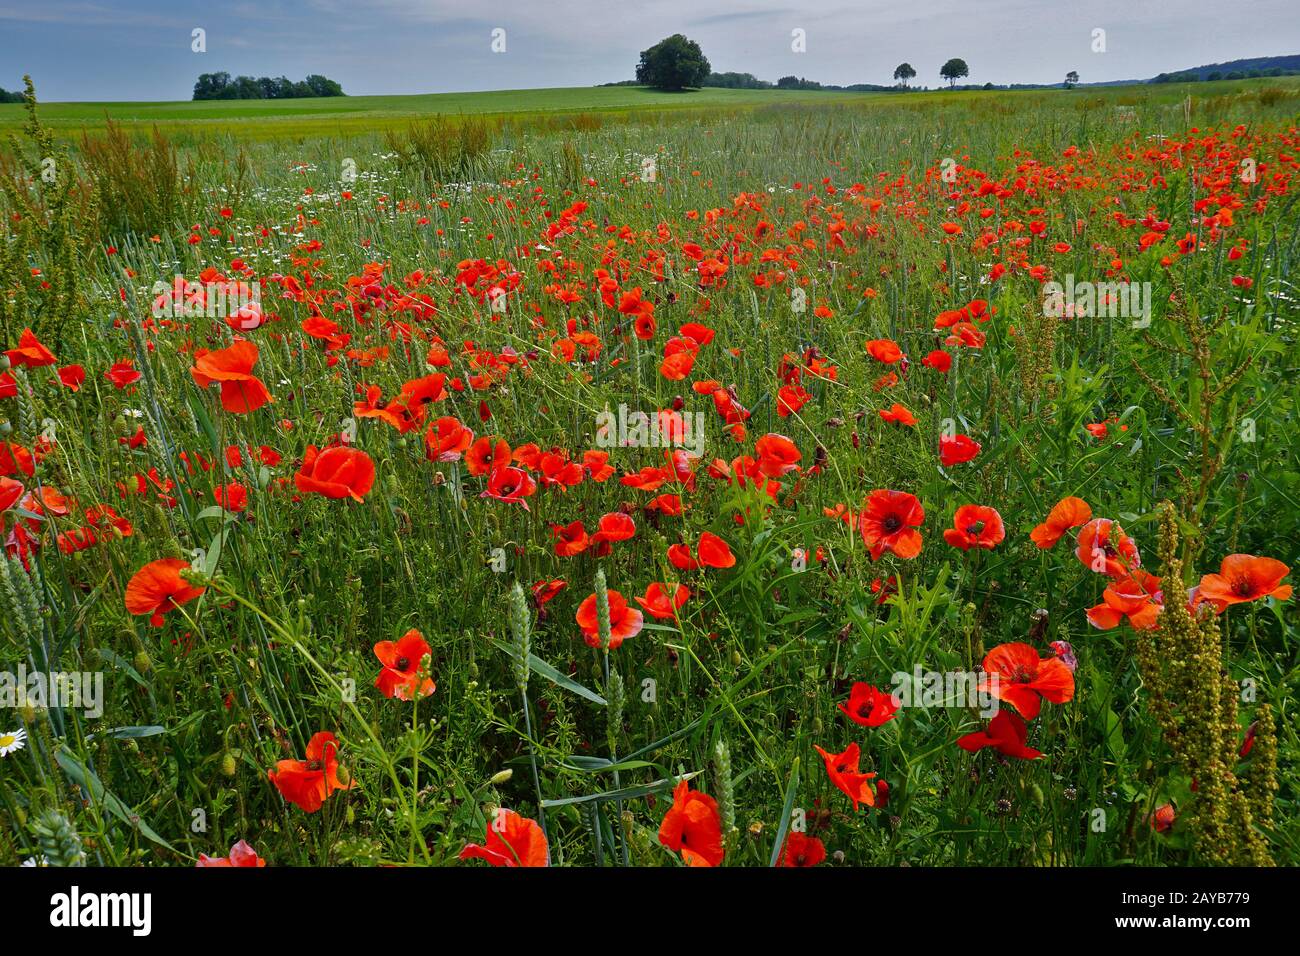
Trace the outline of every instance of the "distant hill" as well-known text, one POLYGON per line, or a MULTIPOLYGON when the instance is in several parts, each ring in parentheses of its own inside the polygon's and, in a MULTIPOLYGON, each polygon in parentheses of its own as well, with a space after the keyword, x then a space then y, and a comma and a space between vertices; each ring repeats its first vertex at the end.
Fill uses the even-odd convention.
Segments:
POLYGON ((1300 54, 1278 56, 1247 58, 1195 67, 1172 74, 1160 74, 1149 82, 1185 82, 1194 79, 1198 81, 1286 75, 1300 73, 1300 54))

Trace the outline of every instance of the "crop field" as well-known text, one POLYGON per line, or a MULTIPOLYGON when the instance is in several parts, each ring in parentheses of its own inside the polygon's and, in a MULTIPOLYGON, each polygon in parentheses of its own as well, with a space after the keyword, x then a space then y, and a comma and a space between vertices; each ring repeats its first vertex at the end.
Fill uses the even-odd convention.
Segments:
POLYGON ((0 207, 0 864, 145 866, 945 866, 1294 865, 1300 861, 1300 637, 1292 588, 1299 551, 1300 88, 1291 80, 1042 92, 653 94, 629 87, 303 101, 0 106, 0 207))

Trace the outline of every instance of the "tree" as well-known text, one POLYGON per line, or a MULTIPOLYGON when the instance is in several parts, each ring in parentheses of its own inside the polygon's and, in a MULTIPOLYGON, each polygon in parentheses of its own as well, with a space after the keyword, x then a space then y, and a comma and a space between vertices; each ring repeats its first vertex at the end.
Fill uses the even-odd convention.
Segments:
POLYGON ((342 96, 344 93, 340 84, 321 75, 313 74, 305 78, 306 85, 310 88, 312 96, 321 97, 342 96))
POLYGON ((699 45, 681 34, 676 34, 663 40, 641 53, 640 61, 636 69, 636 79, 641 84, 663 90, 675 91, 702 86, 710 73, 710 66, 699 45))
POLYGON ((969 70, 965 60, 958 58, 950 58, 943 66, 940 71, 941 77, 949 82, 950 86, 955 86, 957 79, 964 78, 969 76, 969 70))
POLYGON ((226 72, 201 74, 194 87, 193 94, 193 100, 209 100, 222 98, 222 94, 230 84, 230 74, 226 72))
POLYGON ((1078 72, 1072 70, 1067 73, 1065 80, 1065 87, 1068 89, 1079 83, 1079 76, 1078 72))
POLYGON ((909 81, 917 75, 916 71, 909 63, 905 62, 896 67, 892 77, 897 81, 900 81, 905 88, 909 81))

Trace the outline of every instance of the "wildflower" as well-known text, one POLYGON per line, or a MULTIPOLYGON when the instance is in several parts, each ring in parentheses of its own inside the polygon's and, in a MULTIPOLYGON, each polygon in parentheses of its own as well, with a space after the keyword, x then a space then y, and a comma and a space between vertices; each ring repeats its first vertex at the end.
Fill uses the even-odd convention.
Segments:
POLYGON ((825 860, 826 856, 825 846, 819 838, 794 831, 787 833, 786 841, 779 859, 778 866, 807 868, 817 866, 825 860))
POLYGON ((944 530, 944 538, 947 543, 964 551, 974 548, 991 550, 1006 537, 1002 519, 999 513, 991 507, 975 505, 963 505, 957 509, 953 521, 954 527, 944 530))
POLYGON ((873 560, 878 560, 887 549, 903 560, 919 556, 922 546, 922 536, 916 529, 924 522, 924 510, 917 498, 909 493, 879 489, 869 495, 858 520, 859 533, 873 560))
POLYGON ((376 476, 373 462, 365 452, 358 449, 342 446, 333 446, 320 451, 313 445, 309 445, 302 465, 295 476, 295 485, 302 493, 316 493, 332 499, 350 498, 360 503, 373 486, 376 476))
POLYGON ((26 743, 26 731, 20 727, 19 729, 4 733, 0 733, 0 757, 6 756, 12 753, 22 750, 26 743))
POLYGON ((1270 596, 1280 601, 1290 599, 1293 587, 1280 581, 1289 574, 1289 567, 1276 559, 1245 554, 1233 554, 1223 558, 1219 573, 1204 574, 1197 589, 1198 602, 1204 601, 1213 605, 1218 613, 1222 613, 1229 605, 1257 600, 1270 596))
POLYGON ((306 760, 289 759, 278 761, 275 769, 268 770, 268 778, 285 799, 295 804, 308 813, 316 812, 333 791, 350 789, 356 781, 341 782, 338 776, 337 741, 334 734, 322 731, 313 736, 306 747, 306 760))
POLYGON ((432 651, 419 630, 412 628, 396 642, 382 641, 374 644, 374 653, 383 667, 374 684, 386 698, 396 697, 402 700, 410 700, 413 692, 418 684, 420 696, 429 696, 437 687, 428 676, 421 682, 420 676, 424 661, 432 651))
POLYGON ((254 868, 265 867, 266 863, 247 842, 242 839, 231 847, 228 857, 211 858, 201 853, 195 867, 201 868, 210 867, 243 867, 254 868))
POLYGON ((999 710, 989 723, 985 730, 965 735, 956 742, 961 749, 974 753, 987 747, 993 747, 1005 756, 1020 759, 1037 759, 1043 755, 1040 751, 1026 746, 1028 733, 1025 720, 1010 710, 999 710))
POLYGON ((539 824, 512 811, 499 807, 486 829, 485 845, 467 844, 459 855, 459 860, 480 859, 488 861, 493 867, 545 867, 549 865, 547 840, 539 824))
POLYGON ((1061 660, 1055 657, 1040 658, 1038 652, 1029 644, 1014 642, 1000 645, 988 652, 983 661, 984 674, 979 680, 979 691, 991 693, 999 699, 1011 704, 1024 718, 1032 720, 1038 715, 1043 698, 1057 704, 1066 702, 1073 698, 1075 688, 1073 674, 1061 660))
POLYGON ((945 435, 940 438, 939 445, 941 462, 944 467, 949 467, 973 460, 981 450, 980 444, 963 433, 951 436, 945 435))
POLYGON ((871 806, 875 805, 875 793, 870 781, 876 774, 859 772, 860 749, 856 742, 849 745, 846 750, 838 754, 829 753, 819 746, 813 745, 823 759, 827 773, 833 785, 843 792, 852 800, 855 810, 859 809, 860 802, 871 806))
POLYGON ((681 780, 673 791, 674 802, 662 821, 659 833, 659 842, 669 849, 680 852, 685 863, 692 867, 716 867, 722 863, 724 856, 720 818, 716 801, 709 795, 690 789, 688 780, 681 780))
POLYGON ((1046 549, 1053 547, 1065 533, 1088 522, 1091 518, 1091 507, 1080 498, 1070 496, 1063 499, 1054 506, 1045 521, 1034 528, 1030 536, 1039 549, 1046 549))
MULTIPOLYGON (((628 607, 626 599, 619 591, 608 590, 608 598, 610 617, 610 649, 617 649, 624 640, 636 636, 643 628, 644 620, 642 612, 628 607)), ((600 647, 599 624, 597 614, 597 595, 593 593, 582 602, 575 616, 587 644, 592 647, 600 647)))
POLYGON ((878 689, 872 685, 856 681, 852 687, 848 701, 837 706, 853 722, 866 727, 878 727, 895 718, 900 705, 899 699, 878 689))
POLYGON ((236 414, 251 413, 272 400, 264 384, 251 372, 260 355, 256 343, 242 340, 225 349, 216 351, 200 350, 195 353, 195 364, 190 370, 195 383, 201 388, 206 388, 215 382, 220 384, 220 395, 222 406, 226 411, 236 414))
POLYGON ((150 623, 155 627, 163 626, 165 614, 202 595, 206 587, 193 585, 183 579, 180 572, 190 569, 189 562, 173 558, 154 561, 140 568, 128 582, 125 592, 125 607, 133 615, 150 615, 150 623))

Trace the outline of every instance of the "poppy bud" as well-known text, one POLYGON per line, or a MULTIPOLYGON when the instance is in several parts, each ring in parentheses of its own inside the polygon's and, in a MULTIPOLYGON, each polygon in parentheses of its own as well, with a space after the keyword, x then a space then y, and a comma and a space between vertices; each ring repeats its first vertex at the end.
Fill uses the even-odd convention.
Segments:
POLYGON ((489 781, 490 785, 497 786, 508 782, 513 776, 513 769, 505 769, 492 776, 489 781))
POLYGON ((151 669, 152 665, 151 661, 146 651, 140 650, 135 656, 133 660, 133 664, 136 670, 142 674, 148 673, 151 669))
POLYGON ((732 662, 734 666, 740 666, 743 662, 743 658, 738 650, 734 650, 732 654, 732 662))
POLYGON ((1041 788, 1036 782, 1030 785, 1030 794, 1034 802, 1037 806, 1042 807, 1044 803, 1044 794, 1041 788))
POLYGON ((12 424, 7 420, 0 421, 0 435, 7 436, 12 433, 12 424))
POLYGON ((351 780, 350 774, 346 768, 340 765, 337 768, 336 774, 337 778, 342 785, 346 787, 350 784, 351 780))
POLYGON ((235 776, 237 769, 237 765, 236 760, 233 754, 228 751, 222 755, 221 766, 221 771, 224 776, 229 777, 235 776))

